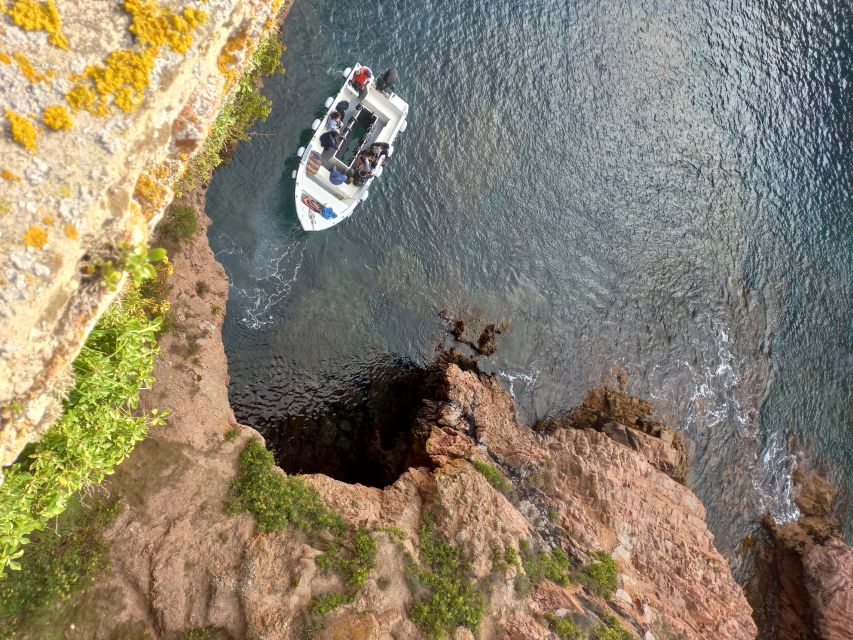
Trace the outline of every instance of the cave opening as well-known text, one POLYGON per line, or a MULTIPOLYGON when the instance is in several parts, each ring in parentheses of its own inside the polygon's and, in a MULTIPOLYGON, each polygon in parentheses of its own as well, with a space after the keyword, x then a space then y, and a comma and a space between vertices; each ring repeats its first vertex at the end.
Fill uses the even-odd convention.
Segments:
POLYGON ((424 436, 415 432, 416 417, 424 399, 434 395, 431 369, 395 364, 375 372, 361 385, 342 390, 336 398, 311 414, 282 416, 256 426, 264 437, 278 464, 287 474, 323 474, 345 482, 383 488, 392 484, 410 467, 432 466, 423 448, 424 436))

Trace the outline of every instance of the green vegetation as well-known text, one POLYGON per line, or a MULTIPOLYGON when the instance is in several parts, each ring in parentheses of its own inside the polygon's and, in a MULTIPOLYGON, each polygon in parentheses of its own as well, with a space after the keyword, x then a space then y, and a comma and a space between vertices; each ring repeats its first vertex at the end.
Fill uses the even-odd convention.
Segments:
POLYGON ((512 485, 497 467, 490 464, 478 461, 472 461, 473 466, 481 473, 492 486, 503 494, 513 502, 516 496, 512 485))
POLYGON ((225 434, 225 440, 229 442, 234 442, 237 438, 240 431, 237 425, 232 424, 225 434))
POLYGON ((476 632, 485 609, 482 593, 471 581, 469 567, 462 559, 460 550, 441 539, 436 531, 434 522, 425 515, 419 532, 420 542, 420 566, 410 562, 407 571, 428 593, 414 604, 409 615, 426 637, 441 639, 449 635, 460 625, 476 632))
POLYGON ((130 452, 151 427, 164 424, 165 413, 138 415, 137 406, 140 392, 151 385, 154 360, 157 353, 156 336, 161 320, 147 317, 137 286, 132 286, 104 315, 90 335, 73 365, 76 382, 64 404, 64 413, 39 441, 29 446, 18 460, 7 469, 4 483, 0 486, 0 576, 8 569, 20 569, 19 560, 33 532, 43 529, 47 522, 64 511, 71 496, 84 487, 102 482, 130 452))
POLYGON ((202 628, 194 628, 183 631, 180 636, 180 640, 213 640, 219 636, 220 629, 216 627, 204 627, 202 628))
POLYGON ((194 207, 176 203, 172 203, 167 209, 156 230, 157 241, 174 254, 182 246, 191 240, 198 230, 198 223, 194 207))
POLYGON ((326 508, 317 492, 300 478, 286 475, 275 468, 273 456, 259 440, 251 440, 241 452, 239 473, 231 485, 226 511, 233 515, 244 511, 255 515, 260 530, 266 532, 280 531, 287 526, 297 528, 309 536, 311 543, 324 551, 315 561, 323 571, 335 573, 341 577, 345 587, 344 592, 328 594, 314 598, 309 607, 311 614, 321 617, 341 604, 350 603, 375 567, 376 542, 366 529, 349 530, 339 515, 326 508), (331 532, 331 538, 324 536, 324 532, 331 532))
POLYGON ((569 569, 570 569, 569 559, 563 550, 556 546, 553 550, 539 553, 530 550, 523 540, 520 544, 523 567, 530 581, 534 584, 546 579, 564 586, 570 583, 569 569))
POLYGON ((380 590, 386 590, 390 587, 391 581, 389 577, 382 576, 377 579, 377 585, 380 590))
POLYGON ((398 527, 394 526, 384 526, 376 528, 377 531, 386 533, 392 538, 400 542, 405 541, 407 537, 405 532, 398 527))
POLYGON ((518 554, 514 548, 510 546, 501 551, 500 549, 494 549, 492 560, 494 570, 503 571, 507 571, 510 567, 518 565, 519 561, 518 554))
POLYGON ((248 130, 258 119, 265 120, 271 111, 272 103, 260 93, 258 88, 260 77, 279 72, 283 73, 281 58, 284 48, 277 40, 277 34, 272 34, 259 42, 252 57, 247 64, 244 74, 227 96, 202 146, 190 160, 183 174, 173 186, 175 192, 179 195, 186 193, 208 180, 213 171, 223 162, 222 153, 239 141, 248 141, 252 138, 248 130))
POLYGON ((201 280, 196 282, 195 289, 198 296, 203 297, 211 290, 207 282, 201 280))
POLYGON ((70 500, 66 511, 51 521, 45 530, 34 534, 26 555, 20 560, 21 570, 8 572, 0 580, 0 637, 15 637, 22 623, 30 624, 48 612, 56 602, 66 600, 76 591, 89 584, 98 573, 109 566, 107 555, 107 544, 102 535, 102 530, 111 523, 121 510, 120 500, 96 501, 92 507, 85 507, 76 493, 70 500))
POLYGON ((91 269, 96 270, 103 282, 111 291, 115 290, 125 272, 129 274, 135 286, 139 286, 145 281, 155 276, 156 272, 152 263, 160 262, 166 258, 166 250, 162 248, 149 249, 143 245, 132 247, 123 243, 118 246, 116 257, 105 260, 94 260, 91 269))
POLYGON ((618 585, 617 580, 617 565, 611 556, 605 552, 596 552, 592 554, 597 561, 583 567, 582 571, 583 581, 584 585, 597 595, 603 598, 608 599, 616 589, 618 585))
POLYGON ((560 618, 552 614, 547 614, 546 617, 550 628, 560 640, 586 640, 587 634, 575 624, 573 620, 568 616, 560 618))
POLYGON ((634 636, 631 632, 623 628, 616 617, 600 610, 598 614, 604 623, 595 629, 593 636, 594 640, 632 640, 634 636))
POLYGON ((346 526, 340 517, 326 509, 319 495, 300 478, 283 474, 276 469, 273 456, 260 440, 251 440, 241 452, 238 477, 231 483, 229 499, 226 509, 231 516, 245 511, 255 515, 260 530, 264 532, 279 531, 290 525, 307 533, 314 533, 327 530, 338 536, 346 533, 346 526))

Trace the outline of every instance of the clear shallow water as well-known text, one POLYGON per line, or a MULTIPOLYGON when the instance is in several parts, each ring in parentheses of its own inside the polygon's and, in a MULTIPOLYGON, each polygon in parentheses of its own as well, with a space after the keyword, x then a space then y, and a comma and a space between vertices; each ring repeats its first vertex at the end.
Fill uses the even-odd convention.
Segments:
POLYGON ((229 360, 232 403, 240 420, 274 429, 284 415, 320 416, 331 401, 358 396, 372 375, 395 363, 429 363, 444 329, 436 312, 445 308, 511 324, 488 364, 514 393, 525 422, 568 410, 615 364, 631 372, 631 392, 654 399, 662 414, 687 433, 693 458, 689 483, 704 501, 718 543, 729 555, 767 508, 779 519, 794 516, 787 478, 798 455, 824 471, 848 493, 853 484, 853 165, 853 51, 853 10, 846 2, 738 3, 518 1, 449 3, 438 0, 390 0, 361 4, 297 0, 284 29, 286 76, 267 80, 264 91, 275 103, 272 115, 214 178, 207 198, 211 244, 232 281, 224 334, 229 360), (412 104, 410 123, 387 170, 353 218, 327 233, 304 234, 293 212, 292 156, 322 103, 339 88, 338 71, 356 60, 401 71, 397 90, 412 104))

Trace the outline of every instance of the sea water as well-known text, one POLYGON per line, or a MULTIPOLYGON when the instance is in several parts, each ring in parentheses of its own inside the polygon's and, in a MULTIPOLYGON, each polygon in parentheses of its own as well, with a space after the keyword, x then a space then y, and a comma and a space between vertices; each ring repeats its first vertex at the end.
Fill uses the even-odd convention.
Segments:
POLYGON ((336 397, 351 396, 388 363, 426 364, 445 331, 439 310, 508 323, 496 354, 484 362, 515 396, 523 422, 563 414, 617 365, 630 374, 630 392, 652 399, 663 416, 686 434, 691 461, 688 483, 703 500, 719 547, 730 556, 767 510, 779 521, 795 517, 789 477, 797 461, 827 473, 848 500, 853 482, 853 165, 853 10, 847 1, 744 2, 495 0, 378 0, 374 1, 296 0, 284 27, 286 74, 264 82, 273 113, 214 177, 207 197, 211 242, 231 281, 224 331, 234 409, 240 420, 267 430, 279 428, 285 415, 319 415, 336 397), (410 123, 383 175, 353 217, 326 233, 303 233, 293 212, 293 153, 311 134, 306 129, 341 85, 340 70, 358 61, 379 72, 393 65, 401 76, 395 90, 411 104, 410 123))

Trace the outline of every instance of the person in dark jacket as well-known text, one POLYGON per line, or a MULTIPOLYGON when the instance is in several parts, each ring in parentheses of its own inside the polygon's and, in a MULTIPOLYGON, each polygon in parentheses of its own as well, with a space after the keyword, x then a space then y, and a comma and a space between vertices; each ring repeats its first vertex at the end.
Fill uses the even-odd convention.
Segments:
POLYGON ((321 145, 324 151, 327 151, 331 149, 336 149, 340 135, 336 130, 330 130, 321 135, 319 139, 321 145))

